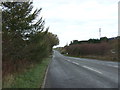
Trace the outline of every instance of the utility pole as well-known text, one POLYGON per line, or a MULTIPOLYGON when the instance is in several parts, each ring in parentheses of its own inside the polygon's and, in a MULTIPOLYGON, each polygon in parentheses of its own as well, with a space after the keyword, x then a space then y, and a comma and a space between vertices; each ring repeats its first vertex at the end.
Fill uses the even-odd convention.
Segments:
POLYGON ((101 28, 99 28, 99 38, 101 38, 101 28))
POLYGON ((120 36, 120 0, 118 3, 118 36, 120 36))

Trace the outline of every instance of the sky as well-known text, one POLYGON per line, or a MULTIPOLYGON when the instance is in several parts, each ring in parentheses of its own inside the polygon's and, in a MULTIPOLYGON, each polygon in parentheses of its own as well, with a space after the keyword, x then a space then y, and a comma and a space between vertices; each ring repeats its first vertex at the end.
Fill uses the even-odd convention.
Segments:
POLYGON ((42 16, 45 20, 45 26, 48 27, 49 25, 49 32, 52 32, 53 34, 57 34, 58 37, 60 41, 60 43, 58 46, 62 47, 74 40, 87 40, 91 38, 98 39, 99 39, 99 28, 101 28, 101 37, 103 37, 105 36, 109 38, 118 36, 118 1, 120 0, 33 0, 33 5, 35 9, 40 8, 42 8, 42 10, 39 16, 40 17, 42 16))

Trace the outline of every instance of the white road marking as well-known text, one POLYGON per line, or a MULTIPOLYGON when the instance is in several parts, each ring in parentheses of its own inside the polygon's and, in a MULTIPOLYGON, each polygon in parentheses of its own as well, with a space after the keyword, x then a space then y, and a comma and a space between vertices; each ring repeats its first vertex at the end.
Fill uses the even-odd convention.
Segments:
POLYGON ((117 66, 112 66, 117 68, 119 67, 117 66))
POLYGON ((66 60, 70 62, 72 62, 70 60, 66 59, 64 60, 66 60))
POLYGON ((78 65, 79 65, 79 63, 73 62, 71 63, 78 65))
POLYGON ((69 61, 70 63, 70 60, 66 60, 69 61))
POLYGON ((55 58, 54 54, 53 57, 54 58, 55 58))
POLYGON ((67 59, 64 59, 74 64, 79 65, 79 63, 74 62, 67 59))
POLYGON ((117 66, 113 65, 106 65, 108 66, 118 68, 118 64, 117 66))
POLYGON ((99 71, 89 67, 85 66, 83 66, 83 67, 96 72, 100 74, 101 74, 103 73, 99 71))

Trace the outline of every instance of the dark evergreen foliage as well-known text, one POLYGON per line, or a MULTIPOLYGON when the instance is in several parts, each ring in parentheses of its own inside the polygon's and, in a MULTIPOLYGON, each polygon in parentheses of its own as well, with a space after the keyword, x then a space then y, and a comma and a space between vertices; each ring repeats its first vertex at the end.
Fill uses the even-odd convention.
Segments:
MULTIPOLYGON (((59 41, 56 34, 55 36, 54 34, 48 32, 49 27, 47 28, 45 28, 45 22, 42 17, 38 18, 39 14, 40 16, 40 12, 42 9, 43 8, 37 9, 33 11, 33 5, 32 7, 33 2, 29 2, 6 2, 2 3, 2 45, 3 59, 3 63, 12 62, 12 65, 8 66, 9 69, 11 66, 17 66, 21 60, 32 62, 36 62, 40 61, 45 57, 49 56, 50 52, 51 54, 52 48, 53 46, 59 44, 59 41)), ((4 68, 8 68, 3 66, 3 72, 5 70, 4 68)), ((13 67, 15 68, 17 67, 13 67)))

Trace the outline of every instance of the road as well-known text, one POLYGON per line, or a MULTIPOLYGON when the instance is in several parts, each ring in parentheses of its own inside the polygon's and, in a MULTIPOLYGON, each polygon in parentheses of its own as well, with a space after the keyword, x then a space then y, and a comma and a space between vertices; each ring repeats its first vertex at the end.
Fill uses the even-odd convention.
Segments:
POLYGON ((78 58, 71 57, 65 56, 61 54, 57 51, 54 51, 53 58, 49 66, 48 71, 46 77, 44 88, 118 88, 118 63, 116 62, 104 61, 88 59, 78 58))

